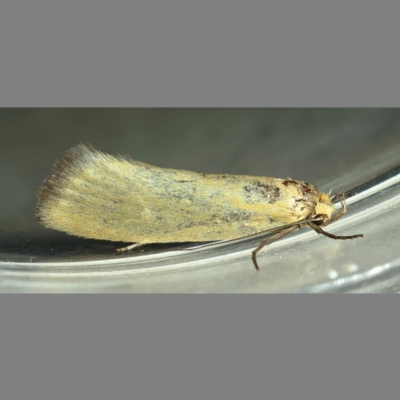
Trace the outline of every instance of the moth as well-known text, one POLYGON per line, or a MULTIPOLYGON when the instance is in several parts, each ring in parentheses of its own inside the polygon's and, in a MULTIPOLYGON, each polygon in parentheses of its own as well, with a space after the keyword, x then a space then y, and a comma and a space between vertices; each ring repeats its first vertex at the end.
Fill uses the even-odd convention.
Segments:
POLYGON ((127 251, 146 244, 157 243, 205 242, 232 240, 254 235, 267 231, 277 231, 274 235, 262 242, 251 254, 255 268, 259 270, 256 255, 262 248, 307 225, 317 232, 333 239, 354 239, 364 235, 336 236, 321 229, 337 220, 347 211, 343 201, 342 210, 334 215, 335 209, 329 195, 320 192, 315 186, 302 181, 255 176, 216 174, 206 174, 182 170, 160 168, 132 159, 128 156, 114 156, 101 152, 90 145, 80 144, 67 151, 55 165, 54 172, 39 191, 36 215, 39 222, 46 227, 80 237, 132 243, 116 252, 127 251))

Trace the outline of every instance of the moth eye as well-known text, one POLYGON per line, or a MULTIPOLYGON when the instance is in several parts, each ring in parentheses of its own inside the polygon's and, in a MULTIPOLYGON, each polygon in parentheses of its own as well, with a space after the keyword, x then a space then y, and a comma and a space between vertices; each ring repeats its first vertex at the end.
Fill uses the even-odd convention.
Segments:
POLYGON ((328 219, 329 219, 329 216, 325 214, 316 214, 318 215, 314 215, 316 216, 313 218, 319 220, 315 223, 319 224, 317 223, 322 223, 328 219))

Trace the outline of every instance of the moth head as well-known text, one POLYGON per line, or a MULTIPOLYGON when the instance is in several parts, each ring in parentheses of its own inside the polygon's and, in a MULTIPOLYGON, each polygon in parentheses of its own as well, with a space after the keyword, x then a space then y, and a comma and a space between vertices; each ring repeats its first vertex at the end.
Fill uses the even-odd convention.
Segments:
POLYGON ((319 200, 315 209, 315 218, 321 218, 321 221, 324 222, 330 219, 335 210, 329 194, 321 193, 319 197, 319 200))

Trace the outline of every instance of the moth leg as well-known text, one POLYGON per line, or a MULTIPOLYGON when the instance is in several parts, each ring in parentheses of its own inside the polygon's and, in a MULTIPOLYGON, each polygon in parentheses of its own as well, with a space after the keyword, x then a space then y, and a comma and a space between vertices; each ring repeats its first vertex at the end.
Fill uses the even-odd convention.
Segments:
POLYGON ((342 205, 342 210, 334 216, 328 220, 326 220, 322 226, 324 226, 324 227, 335 222, 343 216, 347 211, 346 205, 345 202, 346 196, 344 192, 342 187, 341 186, 342 192, 342 199, 341 203, 342 205))
POLYGON ((120 253, 132 250, 133 249, 141 246, 143 244, 139 243, 135 243, 133 244, 123 248, 116 249, 116 252, 119 253, 120 253))
POLYGON ((257 271, 259 268, 256 257, 257 257, 257 253, 263 249, 263 248, 284 237, 295 231, 299 230, 301 227, 300 223, 299 225, 292 226, 288 228, 284 229, 266 240, 261 242, 259 246, 252 252, 252 257, 253 263, 257 271))
POLYGON ((343 216, 347 211, 346 205, 344 201, 341 202, 342 206, 342 210, 334 216, 326 221, 321 225, 325 227, 335 222, 343 216))
POLYGON ((354 235, 348 236, 337 236, 329 233, 325 231, 319 226, 316 224, 312 222, 307 222, 307 225, 313 229, 316 232, 323 235, 336 240, 347 240, 352 239, 359 238, 363 237, 363 234, 354 235))

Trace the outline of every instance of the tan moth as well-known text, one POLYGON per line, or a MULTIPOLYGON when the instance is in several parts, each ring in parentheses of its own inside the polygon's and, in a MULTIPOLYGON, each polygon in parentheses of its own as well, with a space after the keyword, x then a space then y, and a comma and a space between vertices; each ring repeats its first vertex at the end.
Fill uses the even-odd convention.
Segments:
POLYGON ((341 211, 334 216, 335 209, 328 194, 320 193, 316 186, 304 182, 288 179, 240 175, 206 174, 181 170, 160 168, 137 161, 125 156, 112 156, 101 152, 89 145, 80 144, 71 149, 56 163, 54 172, 38 193, 37 217, 40 223, 47 227, 80 237, 134 243, 117 251, 121 252, 151 243, 205 242, 237 239, 271 230, 277 230, 276 234, 261 243, 251 256, 257 270, 256 254, 265 246, 305 226, 309 226, 317 232, 334 239, 353 239, 363 235, 337 236, 325 232, 322 228, 339 219, 346 211, 344 203, 341 211))

